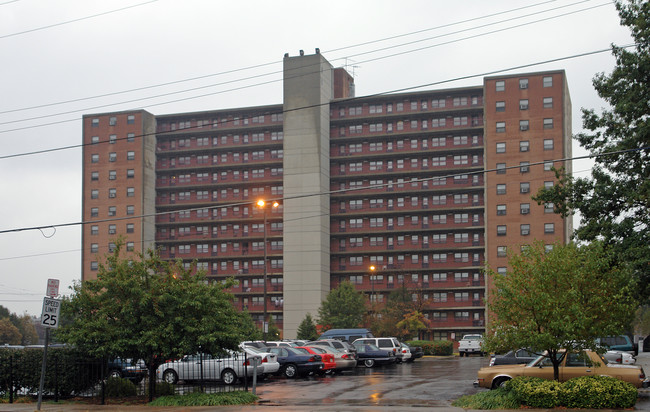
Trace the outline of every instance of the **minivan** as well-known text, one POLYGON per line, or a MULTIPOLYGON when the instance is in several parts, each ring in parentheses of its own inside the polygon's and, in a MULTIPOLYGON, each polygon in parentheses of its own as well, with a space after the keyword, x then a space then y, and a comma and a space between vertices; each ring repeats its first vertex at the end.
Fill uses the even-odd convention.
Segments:
POLYGON ((599 338, 595 339, 597 343, 605 347, 609 350, 618 351, 622 351, 627 352, 636 356, 637 352, 637 347, 628 335, 618 335, 616 336, 611 336, 599 338))
POLYGON ((381 338, 364 338, 358 339, 353 342, 353 345, 360 344, 371 344, 377 346, 379 349, 393 351, 393 352, 397 358, 398 363, 403 361, 407 361, 411 356, 410 351, 406 352, 402 351, 401 343, 394 337, 383 337, 381 338))
POLYGON ((346 341, 350 343, 357 339, 364 338, 373 338, 374 336, 370 330, 361 328, 356 328, 354 329, 331 329, 327 331, 320 335, 319 340, 328 339, 334 339, 346 341))

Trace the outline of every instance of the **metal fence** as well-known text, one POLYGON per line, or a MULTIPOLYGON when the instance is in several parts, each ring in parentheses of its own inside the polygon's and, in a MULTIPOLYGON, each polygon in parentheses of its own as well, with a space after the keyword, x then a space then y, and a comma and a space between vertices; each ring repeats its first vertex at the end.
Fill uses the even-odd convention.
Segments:
MULTIPOLYGON (((257 368, 255 364, 259 359, 249 357, 245 354, 233 354, 223 357, 200 354, 188 356, 162 364, 151 377, 143 361, 122 360, 118 358, 104 359, 91 359, 80 357, 69 350, 56 349, 48 351, 43 391, 43 398, 56 400, 70 398, 80 398, 103 404, 107 398, 123 397, 128 393, 130 397, 150 397, 172 394, 181 394, 198 391, 208 393, 224 392, 238 390, 248 391, 253 385, 253 376, 256 371, 263 372, 263 367, 257 368), (153 395, 149 395, 150 378, 155 380, 153 395)), ((19 397, 38 397, 43 356, 43 349, 0 349, 0 395, 13 402, 19 397)))

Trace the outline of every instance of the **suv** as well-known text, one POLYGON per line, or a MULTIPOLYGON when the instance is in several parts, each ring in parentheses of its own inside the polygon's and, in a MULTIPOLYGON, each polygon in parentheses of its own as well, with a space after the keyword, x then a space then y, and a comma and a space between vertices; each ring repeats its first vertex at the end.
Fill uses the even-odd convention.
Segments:
POLYGON ((319 340, 328 339, 333 339, 344 340, 351 343, 357 339, 364 338, 372 338, 375 336, 368 329, 357 328, 353 329, 331 329, 323 333, 319 338, 319 340))
POLYGON ((629 336, 625 335, 619 335, 615 336, 612 336, 597 338, 596 341, 599 345, 603 346, 612 351, 620 351, 627 352, 631 354, 636 356, 638 350, 637 346, 632 341, 629 336))
POLYGON ((342 341, 337 339, 324 339, 310 342, 309 342, 304 346, 314 346, 312 345, 325 346, 330 347, 338 351, 346 353, 352 355, 355 360, 358 360, 357 350, 354 346, 346 341, 342 341))
POLYGON ((353 342, 354 345, 359 344, 371 344, 377 346, 379 349, 392 351, 395 355, 398 363, 399 362, 405 361, 411 357, 410 351, 406 353, 402 351, 401 343, 394 337, 384 337, 380 338, 364 338, 358 339, 353 342))

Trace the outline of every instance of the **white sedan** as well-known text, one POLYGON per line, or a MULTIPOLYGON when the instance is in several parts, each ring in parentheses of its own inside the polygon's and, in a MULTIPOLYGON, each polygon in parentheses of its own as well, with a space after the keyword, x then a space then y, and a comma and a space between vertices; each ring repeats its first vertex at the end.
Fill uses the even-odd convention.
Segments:
POLYGON ((615 351, 611 350, 606 352, 603 356, 608 362, 612 363, 616 363, 628 365, 632 365, 635 364, 636 360, 633 355, 627 352, 623 351, 615 351))
MULTIPOLYGON (((263 370, 262 374, 265 376, 272 375, 276 374, 280 369, 280 365, 277 359, 277 355, 273 353, 268 352, 264 349, 262 349, 255 347, 240 345, 241 348, 250 356, 257 356, 261 357, 261 366, 263 370)), ((260 374, 258 371, 258 375, 260 374)))

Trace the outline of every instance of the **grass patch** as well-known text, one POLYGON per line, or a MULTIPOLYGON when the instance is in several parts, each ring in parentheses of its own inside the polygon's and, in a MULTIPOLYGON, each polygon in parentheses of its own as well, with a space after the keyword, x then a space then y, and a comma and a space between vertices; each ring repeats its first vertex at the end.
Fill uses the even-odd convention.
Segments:
POLYGON ((240 391, 232 391, 234 392, 215 393, 209 394, 197 392, 184 395, 161 396, 148 404, 151 406, 213 406, 236 405, 251 404, 258 400, 258 397, 248 392, 240 391))
POLYGON ((485 391, 472 395, 467 395, 460 398, 453 402, 452 406, 468 409, 481 409, 485 410, 494 409, 519 409, 521 404, 514 394, 503 388, 485 391))

